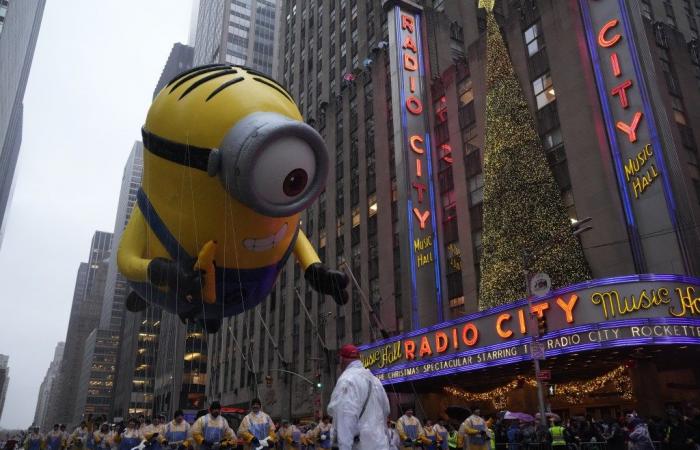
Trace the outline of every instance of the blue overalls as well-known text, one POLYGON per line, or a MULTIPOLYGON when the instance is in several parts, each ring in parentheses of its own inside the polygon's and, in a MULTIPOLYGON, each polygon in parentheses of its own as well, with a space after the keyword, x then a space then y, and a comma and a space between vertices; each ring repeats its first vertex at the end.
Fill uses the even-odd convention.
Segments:
POLYGON ((446 431, 442 431, 438 433, 440 436, 442 440, 440 444, 440 448, 443 450, 448 450, 448 432, 446 431))
POLYGON ((319 445, 321 449, 331 449, 332 445, 331 440, 331 432, 330 427, 328 430, 324 431, 320 431, 319 438, 319 445), (322 435, 326 435, 326 439, 321 439, 322 435))
MULTIPOLYGON (((187 300, 184 295, 156 288, 148 282, 129 281, 130 286, 140 297, 172 313, 186 313, 196 309, 199 313, 198 317, 220 318, 235 315, 257 306, 270 293, 279 273, 294 249, 299 230, 298 224, 294 236, 282 258, 275 264, 259 268, 243 269, 215 267, 215 284, 217 303, 211 304, 187 300)), ((137 204, 148 226, 173 260, 187 261, 193 259, 167 227, 142 189, 137 190, 137 204)))
POLYGON ((430 440, 430 443, 426 445, 425 449, 430 450, 438 450, 437 443, 437 434, 433 429, 433 434, 428 434, 427 430, 425 433, 425 437, 430 440))
POLYGON ((186 429, 182 431, 172 431, 172 422, 168 423, 166 427, 165 438, 168 442, 172 443, 176 442, 182 445, 187 438, 187 433, 186 429))
POLYGON ((62 446, 63 436, 63 434, 59 432, 58 434, 49 433, 47 436, 47 444, 48 450, 60 450, 62 446))
POLYGON ((204 442, 200 445, 200 450, 210 450, 211 448, 207 443, 213 444, 221 441, 224 437, 224 429, 216 427, 209 427, 208 424, 208 415, 204 417, 204 422, 203 431, 204 442))
POLYGON ((40 435, 32 436, 31 434, 28 438, 27 450, 41 450, 41 442, 42 440, 40 435))
POLYGON ((249 421, 250 427, 249 432, 254 435, 257 439, 261 441, 266 438, 269 437, 270 423, 266 421, 262 423, 255 423, 251 420, 249 421))
MULTIPOLYGON (((110 437, 109 433, 105 434, 99 433, 100 437, 100 441, 99 443, 95 443, 94 445, 97 450, 108 450, 112 447, 109 441, 110 437)), ((94 443, 94 438, 93 441, 94 443)))
POLYGON ((297 429, 295 429, 297 430, 292 432, 292 445, 295 447, 300 448, 301 444, 301 432, 297 429))
POLYGON ((85 442, 86 447, 90 450, 95 450, 95 446, 93 433, 92 432, 88 432, 86 438, 86 444, 85 442))
POLYGON ((138 433, 135 429, 127 429, 122 435, 121 442, 120 442, 118 450, 130 450, 135 447, 136 447, 141 443, 141 439, 139 438, 138 433), (132 431, 133 435, 128 437, 125 435, 128 431, 132 431))

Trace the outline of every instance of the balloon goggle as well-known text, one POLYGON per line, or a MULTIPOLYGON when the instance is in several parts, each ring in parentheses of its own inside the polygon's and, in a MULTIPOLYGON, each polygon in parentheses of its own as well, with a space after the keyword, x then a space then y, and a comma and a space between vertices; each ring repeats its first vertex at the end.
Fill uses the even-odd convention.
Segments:
POLYGON ((207 172, 212 177, 217 176, 228 193, 242 203, 260 214, 273 217, 286 217, 301 211, 308 207, 320 193, 324 187, 328 169, 328 156, 324 141, 317 131, 307 124, 275 113, 260 112, 247 115, 227 132, 218 148, 210 149, 169 141, 142 128, 144 147, 153 154, 173 162, 207 172))

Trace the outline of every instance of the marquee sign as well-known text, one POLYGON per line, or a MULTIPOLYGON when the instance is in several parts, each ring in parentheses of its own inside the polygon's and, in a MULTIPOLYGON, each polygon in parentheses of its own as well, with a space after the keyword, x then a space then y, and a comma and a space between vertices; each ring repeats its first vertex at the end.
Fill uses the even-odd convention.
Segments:
POLYGON ((637 50, 625 0, 579 0, 590 54, 592 62, 619 189, 622 200, 636 268, 640 272, 668 270, 670 260, 683 261, 676 219, 676 208, 658 134, 637 50), (668 232, 675 229, 676 234, 668 232))
POLYGON ((432 148, 427 117, 424 57, 421 35, 421 8, 407 1, 397 1, 388 9, 390 58, 393 107, 393 121, 395 133, 395 158, 397 165, 397 183, 400 204, 405 206, 405 216, 399 222, 407 228, 407 239, 402 243, 410 256, 410 288, 413 328, 418 328, 420 317, 437 317, 438 321, 442 320, 442 301, 441 282, 432 162, 432 148))
POLYGON ((387 384, 524 361, 531 358, 529 346, 537 332, 537 325, 531 315, 545 317, 548 333, 540 339, 548 357, 566 353, 610 347, 651 344, 687 343, 700 345, 700 279, 673 275, 636 275, 589 281, 561 289, 533 300, 529 315, 527 300, 522 300, 361 347, 363 364, 387 384))

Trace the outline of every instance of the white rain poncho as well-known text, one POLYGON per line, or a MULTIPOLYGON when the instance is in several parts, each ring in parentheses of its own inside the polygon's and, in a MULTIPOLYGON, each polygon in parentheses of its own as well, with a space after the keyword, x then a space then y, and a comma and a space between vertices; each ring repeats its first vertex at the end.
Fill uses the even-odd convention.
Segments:
POLYGON ((390 450, 387 436, 386 419, 390 412, 389 402, 382 384, 369 370, 365 369, 360 361, 356 360, 349 364, 338 380, 332 394, 328 408, 328 412, 333 418, 333 423, 336 430, 339 450, 390 450))

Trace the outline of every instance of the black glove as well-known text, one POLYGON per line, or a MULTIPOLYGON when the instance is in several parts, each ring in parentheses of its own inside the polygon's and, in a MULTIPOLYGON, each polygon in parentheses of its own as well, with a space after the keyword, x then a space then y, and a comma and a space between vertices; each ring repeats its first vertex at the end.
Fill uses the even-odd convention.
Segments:
POLYGON ((337 304, 342 305, 347 304, 349 297, 346 288, 349 282, 349 278, 344 272, 327 268, 326 266, 320 263, 314 263, 307 268, 304 275, 306 280, 314 290, 323 294, 331 295, 337 304))
POLYGON ((167 285, 170 290, 174 292, 178 292, 181 297, 190 297, 198 299, 201 295, 201 279, 202 271, 193 270, 194 260, 190 260, 179 263, 169 259, 157 257, 152 260, 148 266, 148 278, 151 283, 158 286, 167 285))
POLYGON ((259 447, 260 445, 259 439, 256 437, 254 435, 251 441, 251 445, 255 448, 259 447))

